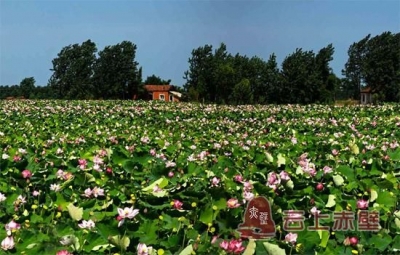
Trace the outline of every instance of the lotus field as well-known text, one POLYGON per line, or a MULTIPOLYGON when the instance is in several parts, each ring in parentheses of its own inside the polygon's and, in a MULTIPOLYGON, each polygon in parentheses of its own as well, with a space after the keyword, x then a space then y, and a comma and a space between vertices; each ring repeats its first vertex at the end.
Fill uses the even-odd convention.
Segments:
POLYGON ((271 255, 294 254, 400 254, 400 105, 362 106, 343 107, 316 105, 223 106, 188 103, 172 103, 129 101, 0 101, 0 254, 86 255, 93 254, 187 255, 192 254, 267 254, 271 255), (239 225, 243 223, 247 205, 258 196, 268 198, 271 210, 267 217, 268 222, 274 222, 274 236, 263 240, 242 237, 237 231, 239 225))

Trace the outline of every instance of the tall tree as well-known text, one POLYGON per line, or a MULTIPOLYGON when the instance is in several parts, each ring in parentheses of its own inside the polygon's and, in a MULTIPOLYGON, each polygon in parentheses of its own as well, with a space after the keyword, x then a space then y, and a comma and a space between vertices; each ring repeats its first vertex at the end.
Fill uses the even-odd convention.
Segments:
POLYGON ((316 54, 315 59, 316 68, 318 83, 314 90, 314 97, 316 101, 321 102, 332 102, 334 99, 335 85, 336 81, 332 70, 329 65, 329 62, 333 60, 334 48, 332 44, 327 45, 329 46, 323 48, 316 54))
POLYGON ((366 48, 366 44, 371 36, 370 34, 358 42, 353 44, 349 47, 348 54, 349 58, 345 65, 345 69, 341 71, 347 80, 346 84, 351 87, 346 89, 353 91, 353 98, 358 100, 360 96, 360 92, 361 88, 364 83, 362 72, 363 67, 364 63, 364 59, 366 48))
POLYGON ((311 51, 304 51, 301 49, 296 49, 296 51, 285 58, 282 64, 282 69, 281 73, 282 77, 282 83, 280 99, 279 103, 296 103, 303 104, 314 103, 316 100, 316 91, 318 88, 318 79, 317 74, 315 71, 315 54, 311 51))
POLYGON ((49 85, 57 92, 57 98, 74 99, 83 99, 92 98, 93 86, 92 80, 93 74, 93 65, 95 62, 97 49, 95 43, 90 40, 87 40, 80 45, 78 44, 70 45, 63 48, 56 58, 52 60, 53 68, 49 70, 54 71, 49 81, 49 85))
POLYGON ((261 104, 266 102, 266 95, 267 85, 266 81, 267 71, 267 66, 266 62, 262 59, 256 56, 250 58, 248 64, 249 69, 248 72, 248 80, 249 78, 252 94, 253 95, 252 99, 254 103, 261 103, 261 104))
POLYGON ((140 93, 142 80, 141 73, 141 68, 138 67, 138 62, 135 61, 137 46, 129 41, 124 41, 116 45, 110 46, 106 46, 103 50, 99 52, 99 56, 95 64, 94 73, 94 79, 96 86, 96 97, 106 99, 130 99, 140 93))
POLYGON ((358 100, 360 91, 362 86, 369 86, 373 90, 381 95, 383 100, 388 101, 400 101, 400 33, 394 34, 390 32, 385 32, 372 38, 370 34, 358 42, 352 44, 349 49, 348 53, 349 57, 344 69, 343 72, 346 78, 346 84, 351 88, 347 88, 347 90, 351 89, 353 93, 353 97, 358 100))
POLYGON ((231 99, 233 103, 238 105, 243 104, 252 104, 253 100, 253 94, 251 89, 250 80, 245 78, 238 83, 234 86, 233 91, 231 97, 233 99, 231 99))
POLYGON ((400 33, 396 34, 392 34, 391 32, 385 32, 380 35, 374 37, 368 40, 366 44, 362 67, 361 72, 366 84, 374 90, 379 91, 382 95, 385 101, 398 102, 400 101, 400 33))
POLYGON ((26 77, 28 78, 24 78, 20 83, 19 87, 20 91, 20 95, 24 97, 25 98, 30 98, 32 94, 32 97, 35 91, 35 81, 34 77, 26 77))
MULTIPOLYGON (((189 96, 196 95, 198 100, 209 102, 211 101, 211 94, 209 89, 213 81, 213 75, 212 71, 213 65, 213 54, 211 45, 205 45, 204 47, 200 47, 192 51, 192 55, 189 59, 189 70, 185 72, 183 79, 187 80, 184 86, 185 90, 189 92, 189 96)), ((188 99, 194 99, 193 97, 188 99)))
POLYGON ((211 101, 217 103, 227 103, 229 99, 229 95, 231 94, 233 88, 232 83, 233 85, 233 78, 235 71, 232 65, 232 56, 227 52, 227 48, 225 44, 221 43, 219 48, 215 50, 213 56, 212 67, 211 71, 213 76, 212 75, 212 80, 209 86, 210 93, 211 97, 211 101))
POLYGON ((269 103, 278 103, 280 99, 281 93, 280 91, 281 89, 280 71, 276 59, 276 54, 271 54, 266 64, 266 71, 264 83, 265 87, 266 97, 266 102, 269 103))

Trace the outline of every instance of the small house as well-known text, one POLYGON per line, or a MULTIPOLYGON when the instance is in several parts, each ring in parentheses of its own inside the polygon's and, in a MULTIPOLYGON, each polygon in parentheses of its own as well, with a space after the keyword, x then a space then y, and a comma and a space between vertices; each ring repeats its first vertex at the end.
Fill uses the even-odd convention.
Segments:
POLYGON ((360 92, 361 100, 361 104, 369 104, 373 103, 373 97, 372 99, 373 91, 371 88, 372 87, 363 87, 360 92))
POLYGON ((144 87, 146 91, 148 94, 148 98, 152 100, 159 100, 169 102, 179 102, 182 95, 182 94, 176 91, 174 91, 174 86, 172 85, 145 85, 144 87))

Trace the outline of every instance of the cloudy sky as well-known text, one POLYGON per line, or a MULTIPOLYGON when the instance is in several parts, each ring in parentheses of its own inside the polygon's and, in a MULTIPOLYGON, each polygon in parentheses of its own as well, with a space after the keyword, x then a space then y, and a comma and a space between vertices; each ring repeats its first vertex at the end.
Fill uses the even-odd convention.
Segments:
POLYGON ((280 64, 285 57, 297 48, 316 51, 331 43, 335 48, 335 54, 331 66, 337 75, 341 75, 342 70, 347 59, 347 50, 352 43, 360 40, 370 33, 373 37, 386 31, 396 33, 400 32, 400 0, 321 0, 317 1, 289 0, 207 0, 144 0, 140 1, 108 0, 99 1, 91 0, 0 0, 0 85, 18 84, 25 77, 35 77, 38 85, 46 85, 51 75, 52 61, 63 47, 90 39, 96 43, 98 50, 102 50, 106 46, 116 44, 125 40, 131 41, 138 46, 136 59, 143 68, 143 78, 153 74, 165 79, 171 79, 173 84, 180 86, 184 84, 183 74, 188 68, 188 60, 194 48, 210 44, 217 48, 222 41, 226 44, 229 52, 233 54, 239 53, 250 57, 256 55, 267 60, 270 54, 275 53, 280 64))

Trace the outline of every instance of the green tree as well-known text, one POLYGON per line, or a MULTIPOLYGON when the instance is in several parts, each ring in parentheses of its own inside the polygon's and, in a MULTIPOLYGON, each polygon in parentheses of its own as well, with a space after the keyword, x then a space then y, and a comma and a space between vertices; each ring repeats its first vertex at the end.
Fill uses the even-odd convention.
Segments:
POLYGON ((265 79, 263 80, 265 88, 266 95, 266 102, 269 103, 278 103, 280 100, 281 95, 282 97, 281 88, 281 79, 280 72, 277 61, 276 60, 276 54, 271 54, 266 64, 266 68, 265 79))
POLYGON ((130 99, 141 93, 142 75, 142 70, 138 66, 138 62, 135 61, 137 46, 129 41, 124 41, 116 45, 110 46, 106 46, 103 50, 99 52, 99 56, 95 64, 94 71, 94 76, 96 96, 97 98, 110 99, 130 99))
POLYGON ((238 83, 234 86, 233 91, 231 97, 232 97, 232 101, 233 103, 238 105, 247 104, 252 104, 253 98, 253 94, 251 90, 250 80, 245 78, 238 83))
POLYGON ((347 80, 346 85, 349 87, 345 89, 353 93, 353 99, 360 99, 360 92, 361 88, 364 83, 363 74, 362 76, 363 69, 365 52, 366 48, 366 44, 370 38, 370 35, 368 35, 358 42, 353 44, 349 47, 348 54, 349 58, 345 65, 345 69, 341 71, 347 80))
POLYGON ((57 98, 70 99, 85 99, 92 98, 93 86, 92 80, 93 74, 93 68, 96 58, 95 54, 97 50, 95 43, 90 40, 87 40, 80 45, 78 44, 71 45, 64 47, 52 62, 53 66, 51 70, 53 73, 49 81, 49 85, 57 92, 57 98))
POLYGON ((160 77, 153 74, 153 75, 147 77, 145 81, 144 80, 144 84, 155 85, 170 85, 171 81, 171 79, 167 80, 164 80, 160 78, 160 77))
POLYGON ((372 38, 370 34, 359 41, 351 45, 348 52, 349 57, 344 69, 343 73, 346 79, 346 86, 345 90, 353 92, 353 98, 358 100, 360 97, 360 91, 363 86, 369 86, 374 91, 380 94, 384 101, 400 101, 400 33, 394 34, 390 32, 385 32, 372 38))
POLYGON ((384 32, 382 34, 369 39, 365 46, 365 52, 363 56, 363 64, 361 70, 361 72, 366 84, 374 90, 381 92, 385 101, 398 102, 400 101, 400 33, 396 34, 392 34, 391 32, 384 32))
POLYGON ((336 86, 336 77, 333 72, 328 63, 333 60, 334 48, 331 43, 328 46, 323 48, 316 54, 315 59, 316 69, 318 82, 316 85, 314 92, 314 96, 315 101, 320 102, 332 102, 334 99, 335 90, 336 86))
POLYGON ((214 55, 213 53, 212 70, 211 68, 212 76, 209 86, 211 97, 211 101, 217 103, 227 103, 229 100, 229 96, 232 92, 234 80, 235 71, 233 67, 233 59, 231 55, 227 52, 227 48, 225 44, 221 43, 219 48, 215 50, 214 55))
MULTIPOLYGON (((213 78, 213 54, 211 45, 205 45, 204 47, 200 47, 192 51, 192 55, 189 59, 189 70, 184 73, 184 78, 186 82, 184 86, 185 90, 189 92, 189 88, 192 92, 187 94, 190 96, 193 95, 197 95, 199 101, 207 102, 211 102, 212 95, 211 94, 210 87, 212 86, 213 78)), ((192 100, 195 98, 190 98, 188 99, 192 100)))
POLYGON ((13 98, 20 96, 20 89, 18 85, 14 85, 10 86, 6 85, 7 86, 0 86, 0 99, 6 99, 8 97, 15 97, 13 98))
POLYGON ((35 91, 35 81, 34 77, 27 77, 29 78, 24 78, 20 83, 19 87, 20 91, 20 95, 27 99, 33 97, 33 95, 35 91))
POLYGON ((279 103, 288 103, 303 104, 314 103, 317 99, 316 97, 320 84, 318 84, 318 77, 315 66, 315 54, 311 51, 304 51, 301 49, 296 49, 296 51, 285 58, 282 64, 282 69, 281 73, 282 77, 282 86, 280 92, 279 103))
POLYGON ((266 94, 267 86, 266 82, 267 68, 266 62, 262 59, 256 56, 254 56, 248 60, 247 67, 250 69, 247 71, 247 75, 250 82, 253 102, 256 103, 261 104, 266 102, 266 94))

